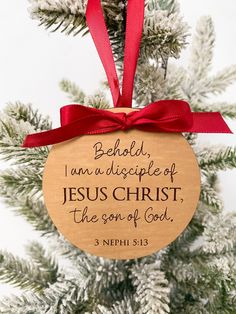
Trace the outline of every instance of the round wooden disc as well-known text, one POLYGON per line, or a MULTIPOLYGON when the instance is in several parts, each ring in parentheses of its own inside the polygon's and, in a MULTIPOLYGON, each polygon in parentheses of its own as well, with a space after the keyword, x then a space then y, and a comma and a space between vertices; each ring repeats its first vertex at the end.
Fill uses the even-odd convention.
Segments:
MULTIPOLYGON (((74 245, 87 252, 103 257, 119 259, 127 259, 145 256, 155 252, 172 242, 188 225, 195 211, 199 197, 200 189, 200 173, 197 161, 191 147, 181 134, 171 133, 154 133, 130 130, 126 132, 121 131, 105 134, 83 136, 53 146, 47 160, 44 172, 43 185, 43 190, 45 201, 49 214, 59 231, 74 245)), ((122 111, 131 111, 122 107, 122 111)))

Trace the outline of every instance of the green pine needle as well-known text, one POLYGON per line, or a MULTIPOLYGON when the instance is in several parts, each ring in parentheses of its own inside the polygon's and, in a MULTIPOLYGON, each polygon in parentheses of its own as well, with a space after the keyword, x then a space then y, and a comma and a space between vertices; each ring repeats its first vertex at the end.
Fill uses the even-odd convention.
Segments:
POLYGON ((11 254, 6 252, 1 251, 0 254, 0 280, 4 282, 9 283, 15 286, 19 287, 23 289, 37 291, 41 291, 47 287, 48 287, 51 282, 50 274, 40 269, 35 265, 25 260, 17 258, 11 254))
POLYGON ((220 149, 214 153, 213 149, 206 149, 202 154, 200 157, 199 164, 201 168, 204 172, 216 172, 220 170, 233 169, 236 167, 236 148, 228 147, 224 149, 220 149))

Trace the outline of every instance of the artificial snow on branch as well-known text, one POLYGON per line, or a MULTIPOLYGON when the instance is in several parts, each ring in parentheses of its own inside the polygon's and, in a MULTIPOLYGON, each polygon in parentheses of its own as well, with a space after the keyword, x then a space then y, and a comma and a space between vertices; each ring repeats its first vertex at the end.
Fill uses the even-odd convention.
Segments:
POLYGON ((6 252, 0 252, 0 279, 5 282, 10 283, 23 289, 31 290, 36 291, 40 291, 47 287, 51 284, 55 282, 57 278, 57 268, 54 267, 53 273, 55 274, 52 276, 51 268, 48 269, 44 268, 38 268, 38 265, 34 265, 34 264, 22 259, 17 258, 11 254, 6 252))
POLYGON ((190 62, 188 70, 189 70, 190 74, 194 80, 199 80, 206 77, 208 74, 209 70, 211 70, 211 66, 213 58, 213 50, 215 42, 215 34, 213 22, 211 17, 207 16, 199 19, 196 28, 196 32, 193 41, 191 52, 190 62))
POLYGON ((219 149, 215 148, 206 149, 202 152, 200 157, 199 164, 203 171, 211 172, 216 172, 220 170, 232 169, 236 167, 236 149, 231 147, 225 147, 227 148, 223 148, 219 149))
POLYGON ((132 275, 134 287, 136 287, 135 298, 136 302, 140 304, 139 311, 136 313, 149 314, 153 314, 158 313, 162 314, 169 313, 170 310, 168 305, 169 301, 169 295, 170 291, 169 284, 168 280, 165 278, 165 274, 160 270, 160 262, 156 262, 151 264, 145 264, 135 265, 132 269, 132 275))
POLYGON ((86 96, 84 92, 74 83, 69 80, 65 79, 62 79, 59 85, 62 91, 66 93, 71 101, 75 103, 84 103, 84 100, 86 96))
MULTIPOLYGON (((186 46, 186 38, 188 34, 188 26, 183 20, 179 13, 178 6, 175 1, 169 1, 157 0, 159 1, 147 0, 145 8, 145 18, 143 30, 143 35, 141 49, 141 57, 148 58, 152 55, 154 59, 157 57, 162 64, 166 63, 169 57, 178 57, 182 48, 186 46)), ((88 32, 85 17, 85 13, 87 1, 77 1, 71 0, 67 1, 59 0, 30 0, 30 11, 32 18, 39 20, 40 24, 53 31, 59 30, 69 35, 71 34, 76 35, 82 32, 84 33, 88 32)), ((113 49, 117 59, 121 60, 123 56, 123 48, 125 24, 125 1, 116 0, 114 1, 102 1, 108 31, 113 49)))

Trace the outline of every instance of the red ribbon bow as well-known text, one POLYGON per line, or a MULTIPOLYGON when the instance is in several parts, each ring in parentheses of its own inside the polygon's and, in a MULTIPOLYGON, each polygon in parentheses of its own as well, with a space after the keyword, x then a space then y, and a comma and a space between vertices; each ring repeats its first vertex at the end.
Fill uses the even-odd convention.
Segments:
MULTIPOLYGON (((192 113, 187 102, 179 100, 162 100, 148 105, 143 109, 131 112, 127 114, 123 112, 117 113, 105 110, 100 110, 79 105, 69 105, 61 108, 61 127, 49 131, 28 135, 24 142, 23 147, 35 147, 59 143, 81 135, 106 133, 134 128, 144 131, 157 132, 185 132, 208 133, 232 133, 219 112, 202 112, 192 113)), ((120 94, 119 83, 110 43, 106 27, 100 0, 88 0, 86 15, 87 23, 91 34, 104 67, 106 73, 112 96, 114 107, 132 107, 132 98, 134 78, 138 57, 140 44, 142 35, 142 29, 144 17, 144 0, 128 0, 124 58, 124 68, 122 90, 122 95, 120 94)))
POLYGON ((231 132, 220 113, 192 113, 187 102, 179 100, 164 100, 150 104, 146 107, 140 110, 131 112, 127 114, 123 112, 117 113, 105 110, 99 110, 79 105, 69 105, 61 108, 61 127, 59 128, 27 136, 24 143, 23 147, 34 147, 54 144, 68 140, 81 135, 92 134, 98 134, 113 132, 119 130, 126 130, 134 128, 139 130, 153 132, 200 132, 198 133, 218 132, 231 133, 231 132))

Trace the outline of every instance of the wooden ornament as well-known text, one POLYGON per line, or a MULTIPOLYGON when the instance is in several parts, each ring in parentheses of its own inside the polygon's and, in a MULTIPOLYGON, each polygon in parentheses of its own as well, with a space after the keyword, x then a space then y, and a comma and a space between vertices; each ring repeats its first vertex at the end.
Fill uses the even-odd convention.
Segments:
MULTIPOLYGON (((69 241, 82 250, 102 257, 118 259, 129 259, 141 257, 154 253, 170 243, 180 235, 189 223, 195 211, 200 193, 200 172, 195 155, 191 147, 182 135, 178 133, 153 133, 134 130, 130 130, 104 134, 88 135, 79 137, 53 146, 48 157, 45 167, 43 181, 43 190, 45 202, 50 216, 57 228, 69 241)), ((135 109, 119 108, 112 111, 128 112, 135 109)))

